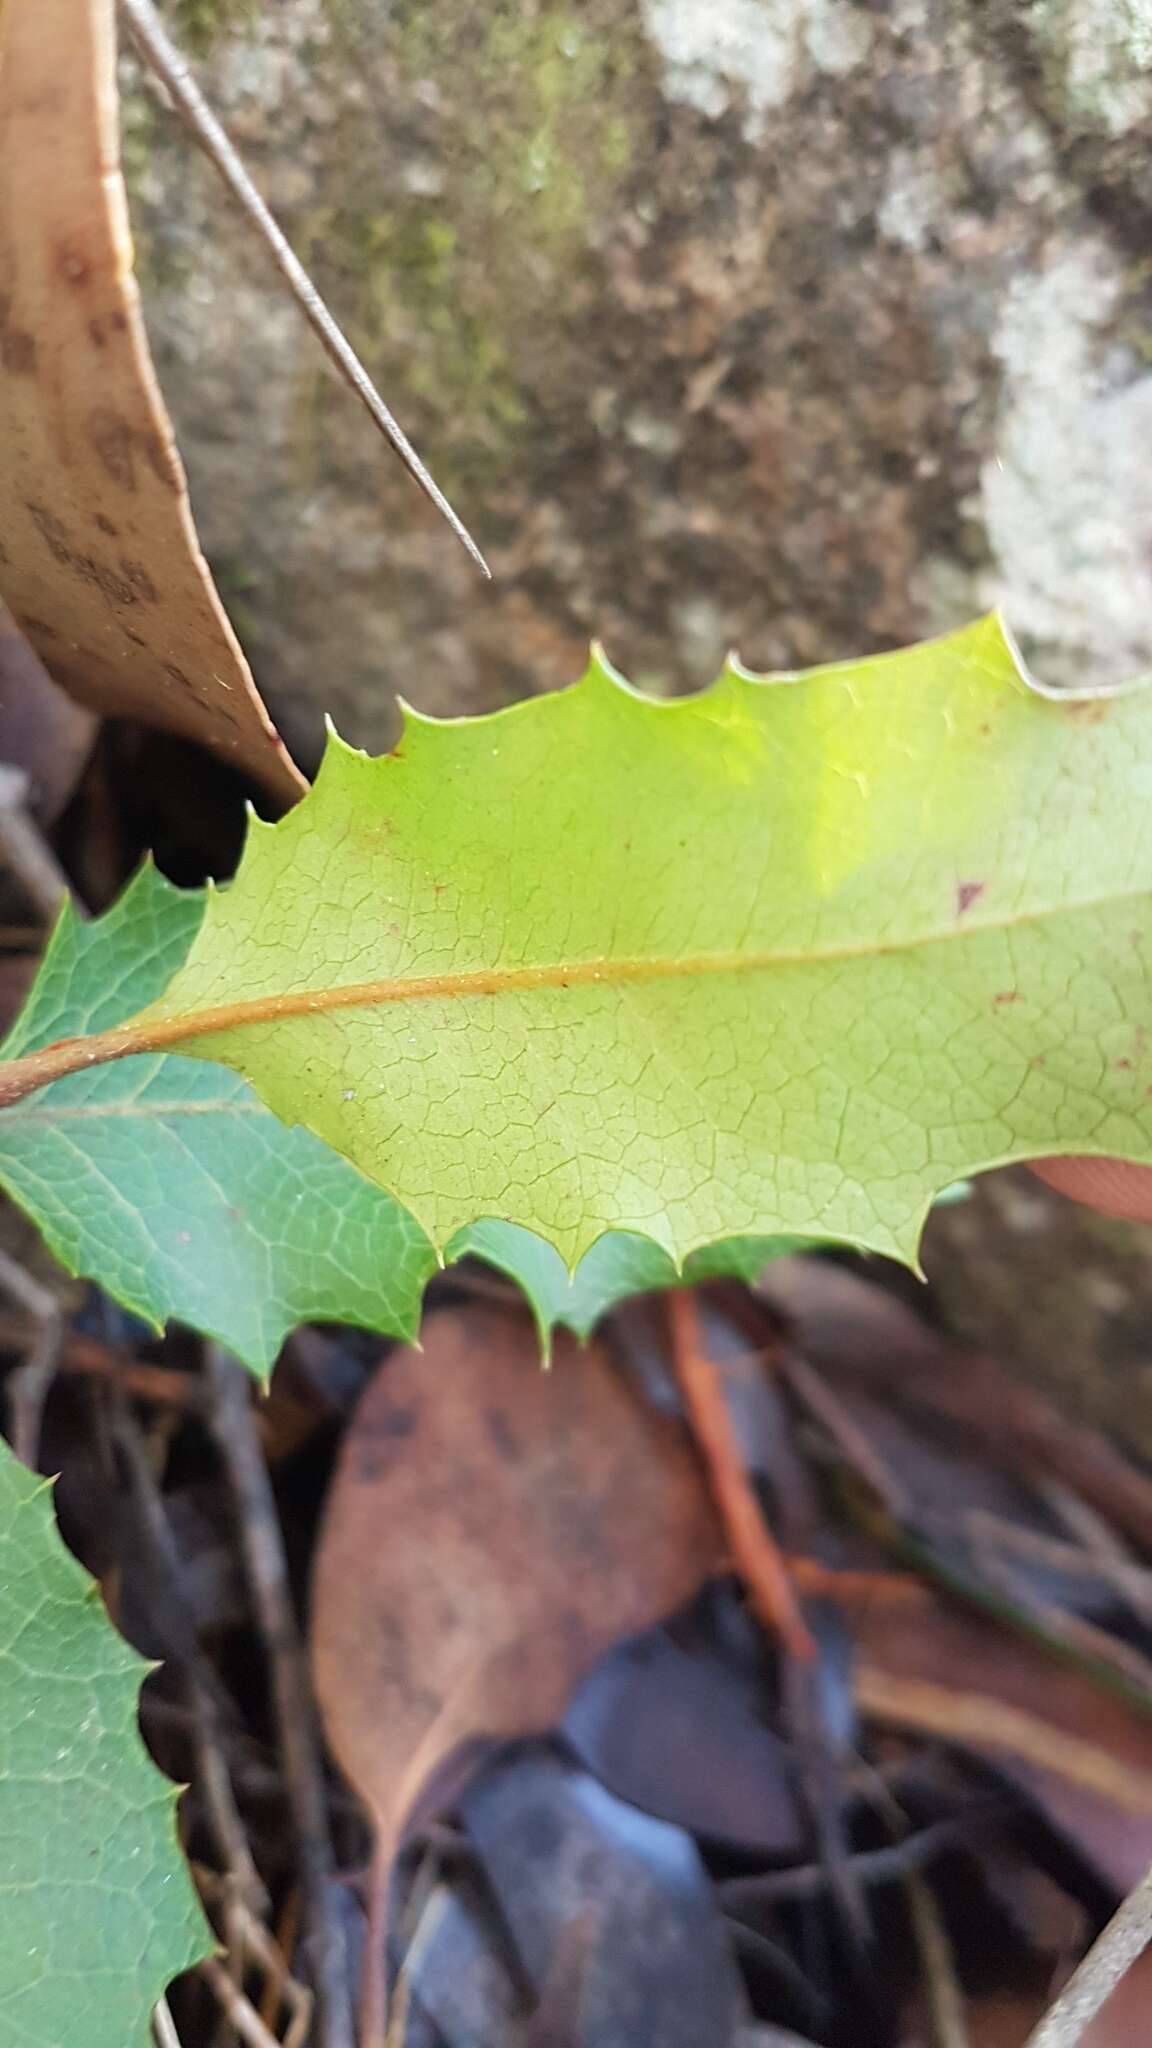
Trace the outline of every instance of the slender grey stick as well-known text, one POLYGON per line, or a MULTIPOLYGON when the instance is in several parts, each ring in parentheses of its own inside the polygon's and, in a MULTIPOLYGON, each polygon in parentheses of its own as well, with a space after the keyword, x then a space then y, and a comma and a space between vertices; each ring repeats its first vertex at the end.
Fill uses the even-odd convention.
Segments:
MULTIPOLYGON (((28 778, 23 769, 4 763, 0 768, 0 859, 17 878, 33 907, 47 925, 53 924, 64 902, 71 893, 68 880, 54 853, 27 809, 28 778)), ((80 915, 84 915, 82 908, 76 905, 80 915)))
POLYGON ((329 356, 419 486, 437 508, 486 578, 492 575, 484 557, 392 414, 254 185, 244 165, 158 17, 151 0, 120 0, 121 9, 139 50, 168 93, 185 122, 264 241, 287 284, 329 356))
POLYGON ((158 2048, 182 2048, 166 1999, 161 1999, 153 2012, 153 2031, 158 2048))
POLYGON ((58 1299, 8 1253, 0 1249, 0 1286, 26 1309, 35 1326, 35 1334, 21 1364, 9 1375, 7 1390, 13 1450, 18 1459, 34 1471, 37 1467, 42 1416, 46 1398, 56 1372, 64 1333, 63 1316, 58 1299))
POLYGON ((216 1845, 243 1899, 256 1911, 269 1911, 268 1896, 253 1860, 247 1834, 237 1806, 225 1751, 225 1714, 220 1695, 223 1689, 200 1644, 195 1617, 187 1597, 179 1550, 142 1433, 123 1385, 113 1380, 110 1390, 110 1427, 112 1440, 123 1460, 137 1527, 147 1544, 163 1617, 162 1654, 172 1659, 183 1678, 193 1717, 200 1783, 216 1845))
POLYGON ((220 1346, 208 1344, 206 1353, 214 1397, 212 1427, 237 1500, 240 1538, 251 1592, 268 1656, 284 1772, 294 1820, 303 1914, 302 1954, 316 1998, 316 2048, 353 2048, 354 2033, 349 1975, 342 1927, 334 1908, 332 1880, 334 1865, 316 1722, 307 1665, 293 1606, 275 1501, 252 1410, 250 1377, 220 1346))
POLYGON ((1151 1868, 1113 1916, 1026 2044, 1026 2048, 1073 2048, 1130 1966, 1152 1941, 1152 1872, 1151 1868))

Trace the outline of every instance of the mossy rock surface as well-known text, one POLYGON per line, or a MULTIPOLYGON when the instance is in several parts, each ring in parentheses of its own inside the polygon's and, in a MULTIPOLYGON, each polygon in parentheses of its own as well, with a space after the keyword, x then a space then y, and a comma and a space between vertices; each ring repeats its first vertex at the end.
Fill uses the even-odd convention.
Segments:
POLYGON ((395 691, 439 712, 476 708, 573 678, 593 633, 638 681, 672 689, 700 684, 734 644, 751 664, 789 666, 886 645, 946 626, 999 598, 1054 676, 1115 673, 1152 661, 1152 511, 1143 456, 1152 426, 1152 155, 1152 37, 1142 0, 767 0, 492 0, 181 0, 174 17, 229 128, 403 421, 489 552, 497 580, 487 590, 346 398, 213 178, 128 66, 127 150, 150 322, 210 555, 270 700, 300 748, 314 749, 325 707, 351 739, 376 747, 389 737, 395 691))

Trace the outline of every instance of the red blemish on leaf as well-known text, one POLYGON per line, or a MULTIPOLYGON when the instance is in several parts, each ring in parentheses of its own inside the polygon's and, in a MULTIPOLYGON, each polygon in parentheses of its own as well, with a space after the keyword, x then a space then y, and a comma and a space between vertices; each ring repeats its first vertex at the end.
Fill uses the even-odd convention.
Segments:
POLYGON ((996 993, 993 998, 993 1004, 997 1007, 1016 1003, 1020 999, 1018 990, 1012 989, 996 993))
POLYGON ((958 883, 956 889, 956 916, 963 916, 970 908, 985 892, 986 884, 982 881, 965 880, 958 883))

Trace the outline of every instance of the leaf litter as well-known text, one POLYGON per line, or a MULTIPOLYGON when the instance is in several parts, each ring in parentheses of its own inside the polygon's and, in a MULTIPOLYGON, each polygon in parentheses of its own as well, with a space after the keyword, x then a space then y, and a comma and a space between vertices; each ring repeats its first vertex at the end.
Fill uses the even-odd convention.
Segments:
MULTIPOLYGON (((587 1351, 561 1337, 551 1373, 541 1373, 532 1318, 462 1270, 439 1281, 418 1351, 331 1330, 292 1338, 258 1419, 277 1502, 276 1538, 307 1623, 315 1683, 332 1758, 323 1791, 349 1999, 361 1994, 374 1938, 390 1989, 388 2042, 434 2048, 778 2043, 772 2031, 818 2048, 938 2048, 930 1972, 943 1970, 972 2048, 1019 2048, 1089 1939, 1152 1856, 1152 1706, 1147 1551, 1130 1531, 1148 1480, 1124 1461, 1117 1516, 1077 1489, 1069 1468, 1112 1453, 1025 1391, 1027 1428, 997 1429, 1011 1405, 993 1360, 976 1369, 861 1266, 809 1256, 770 1266, 761 1292, 727 1280, 697 1290, 701 1334, 815 1651, 804 1658, 760 1625, 726 1559, 709 1470, 681 1415, 664 1296, 616 1310, 587 1351)), ((309 2008, 311 1965, 299 1911, 293 1815, 271 1673, 279 1656, 225 1533, 242 1504, 211 1445, 214 1387, 190 1335, 155 1338, 92 1299, 70 1318, 41 1453, 59 1466, 64 1533, 100 1572, 116 1618, 140 1648, 167 1661, 145 1689, 144 1730, 161 1763, 187 1782, 181 1828, 210 1914, 233 1955, 230 1981, 280 2040, 309 2008), (160 1523, 142 1516, 133 1437, 143 1446, 160 1523), (204 1761, 223 1762, 224 1804, 204 1761)), ((201 1970, 171 1993, 181 2040, 201 2040, 227 1988, 201 1970)), ((1120 1992, 1090 2037, 1107 2048, 1128 2041, 1120 1992)))

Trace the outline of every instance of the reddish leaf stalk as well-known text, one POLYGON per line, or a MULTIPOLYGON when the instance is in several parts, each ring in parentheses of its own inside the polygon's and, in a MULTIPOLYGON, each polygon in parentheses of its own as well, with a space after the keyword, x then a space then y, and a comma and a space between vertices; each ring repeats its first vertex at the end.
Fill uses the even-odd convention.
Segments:
POLYGON ((793 1655, 808 1661, 816 1649, 800 1613, 787 1565, 766 1523, 739 1449, 717 1368, 706 1356, 695 1294, 688 1288, 670 1290, 668 1308, 673 1363, 690 1422, 700 1449, 735 1568, 743 1582, 756 1615, 770 1633, 779 1637, 793 1655))

